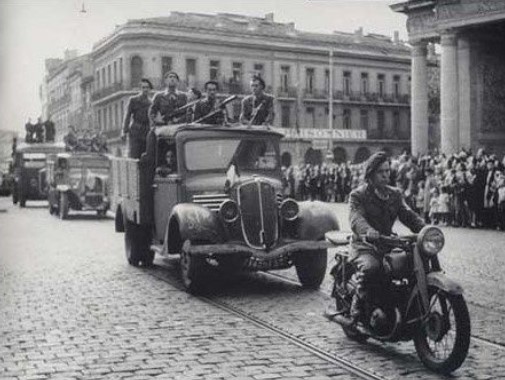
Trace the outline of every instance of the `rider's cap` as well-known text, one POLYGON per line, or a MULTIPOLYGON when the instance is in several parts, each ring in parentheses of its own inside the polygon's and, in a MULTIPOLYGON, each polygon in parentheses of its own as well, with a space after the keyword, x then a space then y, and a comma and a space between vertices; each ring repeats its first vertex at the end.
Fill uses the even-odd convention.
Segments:
POLYGON ((365 170, 365 180, 369 180, 373 174, 384 162, 388 161, 388 156, 386 152, 381 151, 376 153, 375 153, 369 157, 370 158, 366 161, 365 170))

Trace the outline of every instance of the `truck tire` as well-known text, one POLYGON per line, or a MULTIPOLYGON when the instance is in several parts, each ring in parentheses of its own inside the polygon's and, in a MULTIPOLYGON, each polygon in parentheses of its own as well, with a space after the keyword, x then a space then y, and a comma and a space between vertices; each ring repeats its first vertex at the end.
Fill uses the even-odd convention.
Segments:
POLYGON ((206 282, 205 280, 206 270, 206 263, 205 259, 190 254, 186 248, 190 246, 190 242, 187 240, 183 245, 180 254, 180 273, 182 282, 187 292, 197 295, 202 293, 206 282))
POLYGON ((62 192, 60 195, 59 202, 59 206, 58 210, 60 219, 64 220, 68 218, 69 206, 68 194, 66 192, 62 192))
POLYGON ((12 201, 15 206, 18 202, 18 193, 16 188, 14 187, 12 191, 12 201))
POLYGON ((148 267, 152 265, 154 258, 154 252, 150 250, 151 236, 150 230, 144 226, 138 225, 126 219, 124 220, 125 232, 125 252, 128 263, 133 266, 137 267, 141 264, 146 267, 148 267))
POLYGON ((327 260, 327 250, 326 249, 308 254, 303 252, 298 254, 295 258, 295 265, 297 274, 300 282, 304 288, 313 289, 318 289, 320 286, 326 274, 327 260))

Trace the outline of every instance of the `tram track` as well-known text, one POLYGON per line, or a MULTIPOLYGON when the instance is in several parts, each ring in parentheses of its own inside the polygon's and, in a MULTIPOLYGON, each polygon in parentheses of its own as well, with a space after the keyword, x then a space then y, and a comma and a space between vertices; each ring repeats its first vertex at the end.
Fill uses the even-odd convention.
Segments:
MULTIPOLYGON (((200 295, 195 297, 204 302, 219 309, 249 322, 260 328, 275 334, 287 341, 327 362, 335 365, 347 371, 360 379, 369 380, 386 380, 387 378, 369 370, 363 368, 342 357, 336 355, 326 351, 264 320, 248 312, 244 311, 237 307, 233 306, 226 302, 218 300, 210 295, 200 295)), ((179 282, 155 272, 156 271, 149 271, 149 274, 161 281, 171 285, 184 292, 183 286, 179 282)))
MULTIPOLYGON (((475 334, 471 334, 471 338, 475 341, 501 350, 505 350, 505 344, 498 342, 492 340, 475 334)), ((276 278, 290 283, 295 285, 299 285, 299 282, 296 280, 287 276, 278 273, 266 272, 262 272, 264 276, 276 278)), ((323 294, 328 297, 331 297, 331 294, 329 292, 322 290, 318 290, 319 293, 323 294)), ((483 305, 477 304, 467 301, 468 304, 474 305, 483 308, 483 305)))

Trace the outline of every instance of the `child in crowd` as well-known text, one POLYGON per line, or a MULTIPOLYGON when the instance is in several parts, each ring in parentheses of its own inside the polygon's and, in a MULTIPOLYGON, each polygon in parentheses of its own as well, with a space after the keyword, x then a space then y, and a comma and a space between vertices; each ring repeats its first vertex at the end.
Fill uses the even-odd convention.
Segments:
POLYGON ((430 206, 429 213, 429 217, 432 223, 436 225, 439 221, 438 203, 438 199, 439 195, 438 188, 434 187, 431 191, 431 196, 429 206, 430 206))
POLYGON ((448 192, 448 187, 446 186, 442 186, 440 195, 438 197, 438 210, 439 220, 441 224, 445 226, 449 223, 450 205, 450 196, 448 192))

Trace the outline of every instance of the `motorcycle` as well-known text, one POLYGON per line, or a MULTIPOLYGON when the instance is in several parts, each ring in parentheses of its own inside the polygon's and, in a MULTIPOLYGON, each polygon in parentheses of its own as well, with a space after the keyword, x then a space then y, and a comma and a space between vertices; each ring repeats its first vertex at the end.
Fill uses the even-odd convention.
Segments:
MULTIPOLYGON (((339 324, 348 338, 363 343, 369 338, 391 342, 406 341, 413 340, 418 356, 426 367, 438 373, 448 374, 460 367, 467 356, 470 340, 470 317, 461 286, 446 276, 441 268, 438 255, 445 243, 443 232, 435 226, 426 226, 418 234, 402 236, 380 236, 378 241, 368 243, 384 244, 392 250, 383 257, 384 276, 381 283, 370 288, 369 296, 364 302, 363 311, 356 322, 350 316, 351 302, 357 288, 357 274, 353 265, 349 260, 349 245, 352 237, 338 232, 327 233, 326 239, 336 247, 335 264, 331 271, 333 279, 332 296, 336 302, 326 313, 327 317, 339 324)), ((356 238, 367 243, 366 236, 356 238)))

